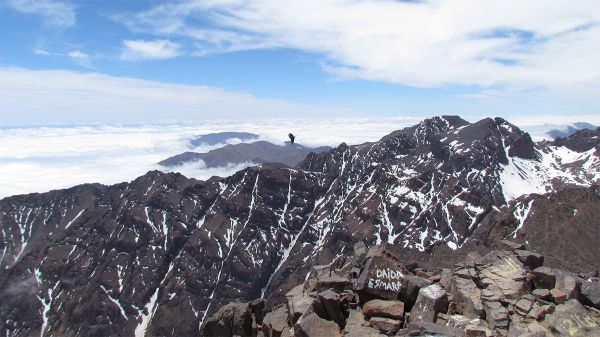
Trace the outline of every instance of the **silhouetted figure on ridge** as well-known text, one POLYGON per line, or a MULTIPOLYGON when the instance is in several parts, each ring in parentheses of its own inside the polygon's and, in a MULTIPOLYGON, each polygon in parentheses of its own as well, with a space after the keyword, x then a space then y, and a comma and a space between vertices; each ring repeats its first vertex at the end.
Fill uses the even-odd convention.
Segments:
POLYGON ((290 135, 288 135, 290 139, 291 145, 293 145, 295 140, 295 136, 291 133, 288 134, 290 135))

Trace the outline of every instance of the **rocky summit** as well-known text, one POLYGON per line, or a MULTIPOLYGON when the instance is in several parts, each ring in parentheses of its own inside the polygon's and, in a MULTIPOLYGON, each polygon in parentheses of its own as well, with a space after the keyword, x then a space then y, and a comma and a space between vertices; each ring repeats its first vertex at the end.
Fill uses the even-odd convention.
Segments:
POLYGON ((484 337, 507 336, 549 337, 560 336, 600 336, 600 305, 597 301, 600 281, 596 275, 571 273, 564 270, 543 266, 544 256, 526 249, 524 245, 504 240, 505 250, 494 250, 485 255, 472 254, 452 268, 426 269, 412 263, 410 272, 384 245, 372 247, 365 258, 359 253, 345 260, 342 265, 332 264, 314 267, 308 278, 285 295, 285 301, 269 309, 263 298, 247 303, 229 303, 208 319, 203 332, 206 337, 321 336, 371 336, 479 336, 484 337))
MULTIPOLYGON (((222 330, 213 315, 242 324, 230 333, 240 336, 261 322, 265 335, 275 335, 292 321, 299 336, 317 336, 324 323, 333 331, 355 325, 357 334, 386 333, 410 329, 405 313, 436 321, 451 313, 494 319, 486 325, 452 318, 470 334, 483 334, 519 325, 513 310, 528 311, 546 305, 535 298, 556 305, 556 312, 582 312, 581 307, 597 302, 597 296, 574 303, 572 284, 593 293, 598 288, 555 272, 553 268, 570 272, 598 271, 600 182, 600 130, 582 132, 551 142, 533 142, 528 134, 501 118, 487 118, 472 124, 454 115, 427 119, 414 126, 396 131, 376 142, 350 146, 343 144, 325 153, 311 153, 296 167, 268 164, 247 168, 228 177, 198 181, 175 173, 149 172, 133 181, 109 186, 90 184, 46 193, 15 196, 0 200, 0 312, 2 336, 196 336, 222 330), (313 288, 297 288, 317 272, 319 280, 314 286, 320 303, 330 303, 320 312, 305 314, 315 300, 302 295, 313 288), (358 303, 363 310, 368 300, 393 302, 372 302, 361 315, 331 303, 358 303), (429 270, 452 267, 459 261, 470 266, 444 274, 430 274, 429 270), (299 296, 293 307, 273 307, 291 293, 299 296), (432 314, 429 307, 444 307, 441 288, 446 292, 449 309, 432 314), (350 267, 353 278, 328 271, 350 267), (377 254, 365 248, 386 245, 386 253, 377 254), (527 246, 515 248, 505 238, 527 246), (234 301, 251 304, 225 306, 234 301), (547 278, 528 280, 539 273, 547 278), (370 322, 368 327, 359 322, 361 317, 370 322), (528 288, 532 282, 545 287, 528 288), (281 316, 295 318, 282 323, 281 316), (510 248, 510 254, 499 253, 510 248)), ((531 326, 524 317, 524 330, 531 326)))

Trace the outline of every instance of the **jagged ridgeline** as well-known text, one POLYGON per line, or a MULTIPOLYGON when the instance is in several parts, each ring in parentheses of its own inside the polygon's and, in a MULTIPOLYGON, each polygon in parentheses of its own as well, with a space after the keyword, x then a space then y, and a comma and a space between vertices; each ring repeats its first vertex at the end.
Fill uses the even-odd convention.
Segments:
POLYGON ((472 124, 453 116, 430 118, 412 127, 397 131, 376 142, 352 146, 343 144, 325 153, 311 154, 294 168, 267 164, 240 171, 229 177, 202 182, 173 173, 150 172, 132 182, 108 186, 93 184, 45 193, 10 197, 0 200, 0 315, 4 336, 198 336, 205 321, 223 305, 235 300, 246 301, 263 297, 276 304, 293 287, 303 282, 314 266, 330 264, 337 256, 352 256, 355 242, 371 245, 386 244, 396 255, 430 265, 451 264, 471 249, 483 249, 507 237, 529 242, 534 250, 551 252, 548 262, 585 271, 599 269, 598 216, 600 168, 600 130, 584 131, 553 142, 533 142, 529 135, 502 119, 485 119, 472 124))

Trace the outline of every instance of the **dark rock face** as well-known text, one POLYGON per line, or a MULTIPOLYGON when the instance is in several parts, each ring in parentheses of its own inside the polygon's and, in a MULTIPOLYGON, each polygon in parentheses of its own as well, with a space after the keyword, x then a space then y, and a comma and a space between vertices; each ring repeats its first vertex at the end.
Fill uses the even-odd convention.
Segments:
MULTIPOLYGON (((234 300, 245 302, 262 297, 273 303, 305 279, 314 266, 325 266, 325 272, 346 270, 352 259, 365 253, 359 242, 368 245, 387 244, 387 250, 402 258, 436 255, 437 260, 452 265, 453 249, 480 244, 493 244, 516 233, 519 239, 527 239, 531 248, 546 254, 546 262, 581 267, 567 258, 568 253, 586 265, 598 264, 598 187, 565 189, 572 184, 588 185, 599 180, 597 153, 585 152, 574 162, 552 162, 552 168, 572 177, 546 175, 549 156, 560 153, 553 144, 533 144, 534 157, 524 133, 502 119, 487 119, 471 124, 457 117, 435 117, 386 136, 377 142, 351 146, 344 144, 328 152, 308 155, 296 168, 266 166, 248 168, 226 178, 204 182, 169 173, 151 172, 131 182, 110 186, 84 185, 65 190, 0 199, 0 315, 8 335, 133 336, 185 336, 197 334, 219 307, 234 300), (510 191, 511 169, 519 166, 528 178, 541 174, 543 187, 555 194, 518 198, 510 191), (543 214, 554 214, 553 220, 544 222, 543 214), (571 248, 569 242, 578 242, 578 249, 571 248), (528 216, 522 216, 533 199, 528 216), (508 211, 495 211, 508 204, 508 211), (519 228, 518 215, 525 220, 519 228), (569 207, 566 215, 557 211, 569 207)), ((464 272, 453 272, 447 277, 465 297, 473 300, 472 311, 478 316, 485 314, 484 304, 476 302, 480 284, 476 262, 464 272)), ((427 271, 414 269, 410 279, 424 282, 400 282, 400 286, 414 284, 405 295, 392 286, 384 286, 390 300, 417 298, 418 290, 433 281, 427 271)), ((402 269, 380 271, 381 280, 396 282, 402 269)), ((368 268, 361 286, 364 291, 372 275, 377 276, 377 268, 368 268)), ((356 303, 346 298, 341 296, 342 303, 356 303)))
POLYGON ((581 152, 588 151, 595 148, 597 149, 600 145, 600 140, 598 137, 600 134, 600 128, 592 128, 586 129, 577 130, 567 137, 562 138, 558 138, 553 141, 553 144, 557 146, 564 146, 574 151, 581 152))
POLYGON ((303 146, 298 144, 281 146, 265 141, 258 141, 251 143, 230 144, 221 148, 215 149, 205 153, 187 152, 165 159, 157 164, 166 167, 171 167, 195 162, 202 160, 205 166, 209 168, 246 163, 252 163, 256 164, 267 163, 280 163, 290 166, 294 166, 306 158, 307 155, 312 152, 318 153, 327 151, 332 148, 325 146, 313 148, 303 146))

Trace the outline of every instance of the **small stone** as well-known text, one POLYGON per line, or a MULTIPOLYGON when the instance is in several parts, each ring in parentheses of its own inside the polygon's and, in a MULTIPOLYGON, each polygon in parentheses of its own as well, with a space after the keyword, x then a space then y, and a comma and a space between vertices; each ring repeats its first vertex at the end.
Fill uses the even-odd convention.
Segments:
POLYGON ((533 280, 535 288, 549 289, 553 289, 555 287, 556 277, 554 273, 551 268, 547 267, 539 267, 535 269, 534 268, 533 273, 534 278, 533 280))
POLYGON ((363 305, 363 312, 364 316, 369 317, 375 316, 396 319, 403 319, 404 315, 404 303, 400 301, 384 300, 380 300, 376 299, 368 302, 363 305))
POLYGON ((401 321, 389 318, 381 317, 373 317, 368 321, 373 328, 377 329, 385 334, 393 334, 397 332, 401 325, 401 321))
POLYGON ((465 330, 466 336, 471 337, 491 337, 492 333, 490 329, 481 326, 469 325, 465 328, 465 330))
POLYGON ((567 299, 567 294, 563 291, 560 289, 555 288, 551 290, 550 289, 550 294, 553 299, 554 303, 559 304, 565 303, 565 302, 567 299))
POLYGON ((548 289, 536 289, 534 290, 533 290, 532 294, 535 298, 543 300, 549 300, 550 298, 550 293, 548 289))
POLYGON ((533 304, 529 299, 523 298, 522 298, 515 304, 515 308, 518 314, 522 316, 526 316, 528 314, 531 309, 533 304))
POLYGON ((539 321, 539 320, 543 319, 546 313, 543 308, 537 305, 534 305, 532 309, 529 311, 528 315, 529 317, 539 321))

